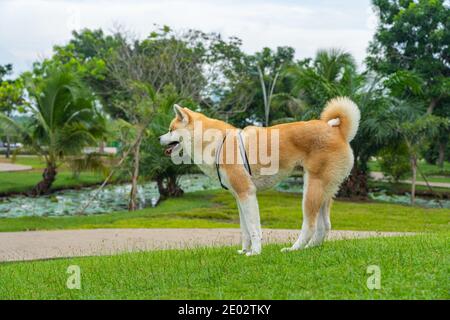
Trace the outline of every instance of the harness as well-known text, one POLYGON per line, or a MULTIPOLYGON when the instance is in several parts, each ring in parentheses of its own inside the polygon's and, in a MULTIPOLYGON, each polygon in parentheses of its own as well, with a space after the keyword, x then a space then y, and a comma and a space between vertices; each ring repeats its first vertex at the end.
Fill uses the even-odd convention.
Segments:
MULTIPOLYGON (((252 175, 250 166, 248 160, 247 154, 245 149, 244 144, 241 133, 241 130, 239 130, 237 135, 238 139, 238 143, 240 152, 243 162, 245 168, 247 172, 248 172, 250 176, 252 175)), ((217 175, 222 188, 228 190, 228 189, 222 182, 221 176, 219 171, 220 167, 219 160, 220 162, 220 153, 227 137, 227 135, 225 135, 223 139, 216 152, 215 160, 217 175)))

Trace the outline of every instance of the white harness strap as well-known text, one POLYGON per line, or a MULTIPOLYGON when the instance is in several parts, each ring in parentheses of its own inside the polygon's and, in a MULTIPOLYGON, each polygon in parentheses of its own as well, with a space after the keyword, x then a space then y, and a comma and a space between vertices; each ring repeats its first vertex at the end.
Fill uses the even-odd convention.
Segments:
POLYGON ((244 142, 241 134, 241 130, 238 131, 239 145, 240 153, 242 158, 245 169, 246 169, 250 176, 252 175, 250 166, 249 165, 248 159, 245 148, 244 142))
MULTIPOLYGON (((241 130, 238 130, 238 134, 237 135, 240 154, 243 161, 244 166, 246 170, 249 174, 250 176, 252 175, 247 156, 243 140, 241 133, 241 130)), ((222 182, 220 173, 219 168, 220 170, 220 153, 223 147, 223 145, 227 136, 228 135, 225 135, 221 143, 218 145, 215 157, 217 175, 220 183, 223 188, 228 190, 228 189, 222 182)))

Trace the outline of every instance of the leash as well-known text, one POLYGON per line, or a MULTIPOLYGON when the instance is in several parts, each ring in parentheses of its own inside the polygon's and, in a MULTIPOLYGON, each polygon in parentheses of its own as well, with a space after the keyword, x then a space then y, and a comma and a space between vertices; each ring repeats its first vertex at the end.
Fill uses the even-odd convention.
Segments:
MULTIPOLYGON (((243 161, 244 167, 251 177, 252 176, 251 169, 249 164, 247 155, 241 133, 241 129, 238 132, 238 141, 240 153, 243 161)), ((219 145, 217 150, 215 159, 216 161, 216 170, 219 181, 221 185, 224 189, 228 190, 228 188, 223 184, 220 173, 219 168, 220 170, 220 153, 227 137, 227 133, 223 139, 221 144, 219 145)))

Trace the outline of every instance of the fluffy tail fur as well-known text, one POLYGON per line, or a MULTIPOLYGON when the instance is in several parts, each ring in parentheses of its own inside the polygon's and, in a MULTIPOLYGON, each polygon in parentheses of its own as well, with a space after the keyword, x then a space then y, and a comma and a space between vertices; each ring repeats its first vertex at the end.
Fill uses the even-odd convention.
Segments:
POLYGON ((326 106, 321 115, 321 120, 325 121, 331 126, 336 126, 340 128, 341 133, 348 143, 355 137, 357 132, 359 124, 360 118, 360 112, 357 106, 353 101, 346 97, 338 97, 329 101, 326 106))

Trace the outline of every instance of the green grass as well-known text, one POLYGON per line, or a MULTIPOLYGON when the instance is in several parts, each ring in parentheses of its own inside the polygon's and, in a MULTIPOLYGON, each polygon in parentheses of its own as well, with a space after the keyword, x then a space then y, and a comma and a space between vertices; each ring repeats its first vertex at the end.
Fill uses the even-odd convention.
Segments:
MULTIPOLYGON (((33 188, 42 178, 42 172, 38 171, 26 171, 22 172, 0 172, 0 194, 15 193, 27 192, 33 188)), ((75 188, 102 182, 104 178, 102 175, 89 172, 82 172, 78 178, 74 178, 71 172, 67 171, 59 171, 56 180, 52 186, 52 189, 56 189, 75 188)))
MULTIPOLYGON (((31 166, 34 170, 18 172, 0 172, 0 194, 17 193, 27 192, 33 188, 42 178, 42 172, 46 165, 42 158, 35 156, 19 156, 21 155, 15 157, 14 162, 12 157, 11 159, 0 158, 0 162, 12 163, 17 164, 31 166)), ((104 180, 104 176, 98 173, 88 172, 82 172, 78 178, 74 178, 72 172, 63 164, 58 170, 56 180, 52 186, 53 190, 82 187, 100 183, 104 180)))
MULTIPOLYGON (((429 164, 422 160, 419 163, 419 167, 421 171, 426 177, 429 182, 437 182, 450 183, 450 162, 444 162, 444 166, 442 170, 438 165, 429 164)), ((378 161, 369 161, 369 167, 370 171, 375 171, 382 172, 378 161)), ((418 171, 417 176, 417 181, 424 181, 422 177, 418 171)), ((412 177, 409 173, 405 179, 409 179, 412 177)))
MULTIPOLYGON (((204 191, 186 194, 180 198, 163 201, 157 208, 149 208, 132 212, 117 212, 85 216, 43 217, 0 218, 0 231, 46 230, 57 229, 123 228, 158 228, 171 227, 186 228, 190 227, 199 228, 229 227, 234 228, 239 226, 239 219, 235 201, 228 192, 221 190, 215 191, 204 191)), ((430 209, 385 203, 363 202, 335 201, 332 208, 332 219, 333 229, 342 230, 410 231, 436 231, 447 230, 450 219, 450 209, 430 209)), ((302 221, 301 208, 301 195, 272 191, 260 192, 258 197, 261 211, 261 220, 264 228, 280 228, 299 229, 302 221)))
MULTIPOLYGON (((396 184, 385 181, 376 180, 370 179, 368 182, 369 189, 371 190, 375 188, 384 190, 389 193, 398 194, 411 193, 411 184, 401 183, 396 183, 396 184)), ((432 189, 434 194, 438 196, 450 194, 450 188, 442 187, 434 187, 433 185, 432 189)), ((424 185, 416 185, 416 191, 419 196, 422 193, 430 194, 430 190, 428 186, 424 185)))
MULTIPOLYGON (((34 169, 41 169, 45 168, 46 165, 44 160, 40 157, 36 156, 24 156, 18 155, 14 158, 15 159, 11 158, 10 162, 16 164, 21 165, 25 165, 30 166, 34 169)), ((2 161, 4 160, 6 159, 2 159, 2 161)))
POLYGON ((449 256, 448 252, 449 232, 409 237, 381 238, 327 242, 321 247, 288 253, 279 253, 280 245, 265 246, 262 255, 253 257, 238 256, 233 248, 226 247, 205 249, 158 251, 123 254, 112 256, 79 258, 0 264, 0 299, 449 299, 449 256), (81 290, 70 290, 66 288, 67 269, 72 264, 81 268, 81 290), (369 275, 366 268, 371 265, 379 266, 381 273, 381 290, 369 290, 366 285, 369 275))

